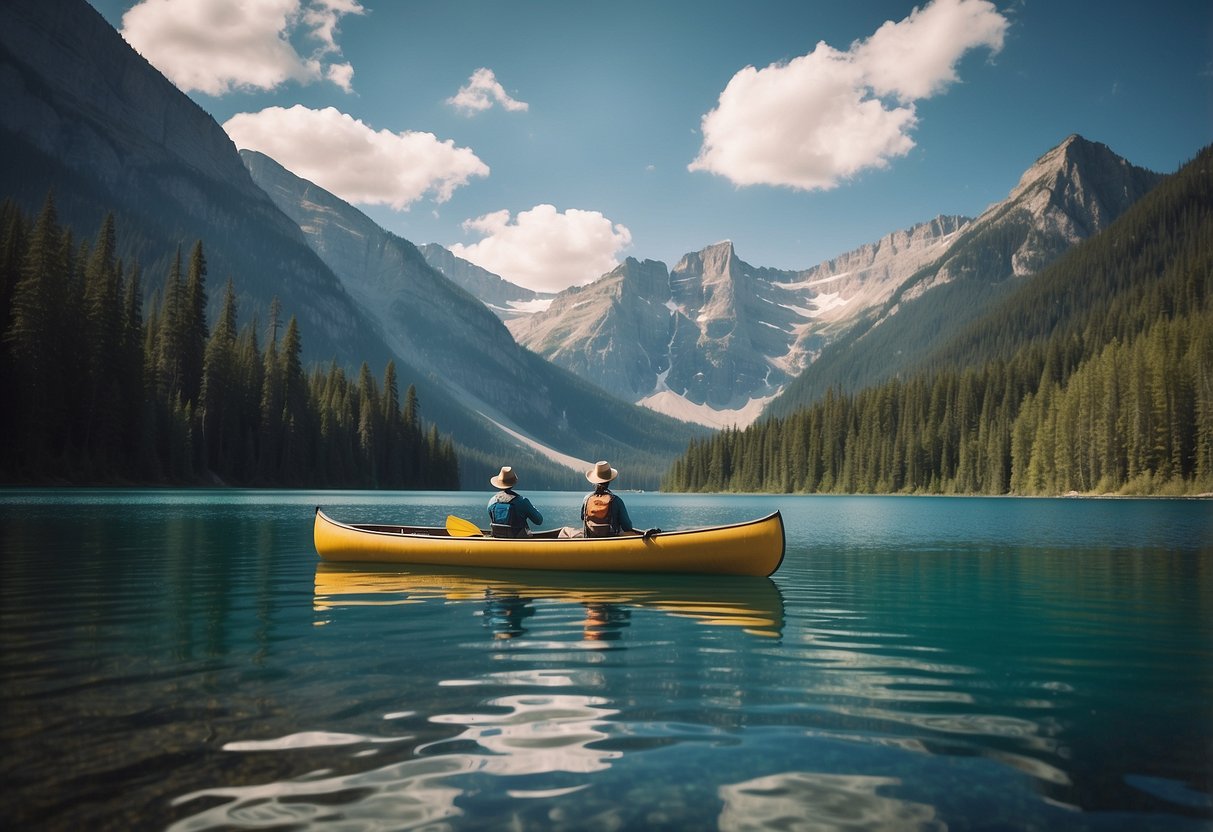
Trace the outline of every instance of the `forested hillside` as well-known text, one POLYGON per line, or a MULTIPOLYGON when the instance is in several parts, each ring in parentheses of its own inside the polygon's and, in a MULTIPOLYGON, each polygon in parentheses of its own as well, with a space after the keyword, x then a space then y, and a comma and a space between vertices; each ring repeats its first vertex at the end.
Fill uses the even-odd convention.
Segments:
POLYGON ((207 327, 207 269, 201 241, 184 262, 177 251, 145 318, 141 269, 116 259, 118 245, 112 216, 106 218, 95 240, 77 240, 59 222, 50 197, 32 225, 12 201, 0 208, 0 380, 8 401, 0 411, 0 482, 68 482, 209 483, 331 487, 459 488, 458 464, 451 441, 421 422, 415 391, 410 387, 401 405, 394 363, 388 362, 381 387, 364 364, 356 381, 335 364, 307 373, 301 363, 302 334, 294 316, 282 327, 276 303, 267 322, 252 321, 238 328, 236 290, 230 278, 215 327, 207 327), (267 334, 264 350, 259 345, 259 328, 267 334))
POLYGON ((1081 493, 1195 493, 1213 491, 1213 147, 1208 149, 1142 199, 1111 226, 1023 284, 985 316, 922 362, 919 371, 849 395, 830 390, 822 399, 787 416, 692 443, 662 483, 666 490, 1034 494, 1081 493))

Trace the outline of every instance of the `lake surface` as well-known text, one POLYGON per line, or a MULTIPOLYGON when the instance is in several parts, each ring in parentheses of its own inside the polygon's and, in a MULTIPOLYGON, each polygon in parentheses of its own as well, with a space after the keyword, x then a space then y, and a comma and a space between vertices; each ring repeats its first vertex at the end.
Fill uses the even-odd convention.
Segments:
MULTIPOLYGON (((1120 830, 1213 828, 1213 501, 624 495, 636 524, 668 528, 739 521, 781 509, 787 525, 787 558, 771 580, 320 567, 310 538, 314 505, 343 521, 441 525, 448 512, 481 522, 488 493, 74 490, 0 490, 1 823, 8 829, 723 829, 1120 830)), ((581 494, 530 493, 551 526, 575 522, 581 494)))

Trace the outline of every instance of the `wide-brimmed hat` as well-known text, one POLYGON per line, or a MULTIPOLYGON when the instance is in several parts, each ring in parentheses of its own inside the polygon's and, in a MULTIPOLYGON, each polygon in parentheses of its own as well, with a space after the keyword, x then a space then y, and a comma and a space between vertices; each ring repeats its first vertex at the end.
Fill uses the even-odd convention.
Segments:
POLYGON ((518 478, 511 466, 503 466, 498 475, 490 479, 490 483, 498 489, 508 489, 517 484, 518 478))
POLYGON ((586 472, 586 477, 591 483, 600 484, 610 482, 618 476, 618 470, 611 467, 607 461, 598 461, 593 469, 586 472))

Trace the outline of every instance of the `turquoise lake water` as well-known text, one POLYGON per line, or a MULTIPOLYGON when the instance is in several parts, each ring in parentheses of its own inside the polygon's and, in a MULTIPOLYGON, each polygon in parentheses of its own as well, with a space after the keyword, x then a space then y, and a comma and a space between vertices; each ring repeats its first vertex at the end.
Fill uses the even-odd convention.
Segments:
MULTIPOLYGON (((346 521, 441 525, 448 512, 481 522, 489 493, 74 490, 0 490, 0 821, 6 829, 576 829, 769 829, 1074 830, 1213 829, 1213 501, 624 495, 636 525, 669 528, 735 522, 782 510, 788 551, 780 571, 766 579, 321 567, 310 539, 314 505, 346 521)), ((575 522, 581 494, 528 492, 551 526, 575 522)))

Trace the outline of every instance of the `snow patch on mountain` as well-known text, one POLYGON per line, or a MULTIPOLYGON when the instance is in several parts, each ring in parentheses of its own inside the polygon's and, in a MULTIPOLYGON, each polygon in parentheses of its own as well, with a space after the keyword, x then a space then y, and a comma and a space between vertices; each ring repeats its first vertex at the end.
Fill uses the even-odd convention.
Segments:
MULTIPOLYGON (((553 298, 539 298, 529 301, 510 301, 505 309, 500 309, 499 317, 513 317, 519 315, 531 315, 546 311, 551 305, 553 298)), ((499 308, 489 307, 498 313, 499 308)))
POLYGON ((743 428, 753 423, 761 414, 766 405, 773 397, 769 396, 751 399, 743 407, 732 409, 717 409, 705 404, 698 404, 668 389, 650 395, 640 399, 635 403, 680 420, 694 423, 717 429, 732 428, 743 428))

